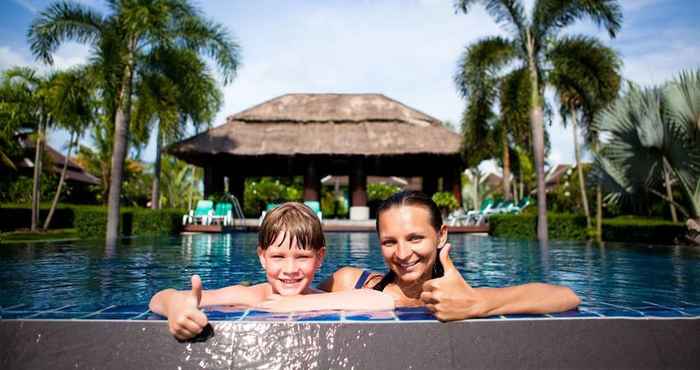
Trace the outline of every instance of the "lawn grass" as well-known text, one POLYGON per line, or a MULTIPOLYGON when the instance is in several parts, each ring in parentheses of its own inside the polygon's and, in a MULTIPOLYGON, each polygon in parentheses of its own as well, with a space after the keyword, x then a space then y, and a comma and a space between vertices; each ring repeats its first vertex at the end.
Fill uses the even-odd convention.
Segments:
POLYGON ((78 239, 78 234, 76 228, 68 228, 66 229, 59 229, 49 230, 45 232, 16 231, 0 234, 0 244, 21 243, 43 241, 52 241, 72 239, 78 239))

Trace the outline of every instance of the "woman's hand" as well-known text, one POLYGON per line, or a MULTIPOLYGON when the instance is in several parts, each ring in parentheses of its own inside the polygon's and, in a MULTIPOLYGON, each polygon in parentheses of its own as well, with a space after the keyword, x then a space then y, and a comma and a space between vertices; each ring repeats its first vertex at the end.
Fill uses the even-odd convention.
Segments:
POLYGON ((191 279, 192 285, 191 291, 176 292, 167 302, 165 312, 168 319, 168 324, 170 333, 180 340, 186 340, 194 337, 199 334, 208 323, 207 317, 199 308, 202 295, 202 283, 199 275, 193 275, 191 279))
POLYGON ((467 318, 485 316, 488 312, 486 305, 486 301, 480 292, 469 285, 463 278, 460 273, 456 268, 449 257, 449 252, 451 248, 451 244, 447 244, 440 251, 439 257, 444 269, 444 273, 443 277, 432 279, 424 283, 420 299, 426 306, 441 321, 463 320, 467 318))

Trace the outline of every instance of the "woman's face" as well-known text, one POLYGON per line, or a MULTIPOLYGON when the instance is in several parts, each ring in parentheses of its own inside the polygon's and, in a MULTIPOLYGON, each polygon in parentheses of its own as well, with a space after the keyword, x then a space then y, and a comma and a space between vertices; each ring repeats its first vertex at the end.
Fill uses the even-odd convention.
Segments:
POLYGON ((425 207, 408 205, 389 208, 381 213, 379 217, 379 236, 382 253, 386 263, 397 276, 397 284, 411 284, 420 283, 431 278, 433 267, 436 261, 438 246, 444 243, 447 236, 446 227, 443 226, 438 233, 430 223, 430 213, 425 207))

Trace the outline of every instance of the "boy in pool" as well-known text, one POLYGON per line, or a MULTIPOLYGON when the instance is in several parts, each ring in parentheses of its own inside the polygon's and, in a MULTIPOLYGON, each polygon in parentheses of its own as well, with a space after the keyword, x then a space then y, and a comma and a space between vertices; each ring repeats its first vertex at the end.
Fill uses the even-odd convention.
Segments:
POLYGON ((233 305, 260 308, 274 312, 319 310, 326 309, 363 310, 390 310, 394 308, 394 301, 390 296, 384 293, 367 289, 333 293, 324 293, 310 287, 316 271, 321 266, 325 252, 325 242, 320 221, 310 208, 300 203, 285 203, 267 214, 260 228, 257 252, 262 266, 266 273, 267 282, 248 287, 239 285, 231 286, 215 290, 203 290, 200 278, 196 275, 192 276, 192 291, 179 291, 168 289, 159 292, 152 297, 149 307, 154 312, 167 317, 170 331, 175 337, 182 340, 194 337, 201 332, 208 322, 206 315, 199 309, 203 307, 218 305, 233 305))

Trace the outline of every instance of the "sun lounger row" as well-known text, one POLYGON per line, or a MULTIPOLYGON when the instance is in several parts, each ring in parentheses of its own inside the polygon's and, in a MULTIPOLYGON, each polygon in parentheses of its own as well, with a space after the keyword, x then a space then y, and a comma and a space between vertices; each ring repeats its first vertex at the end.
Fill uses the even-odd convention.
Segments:
POLYGON ((198 201, 194 210, 190 210, 188 214, 183 215, 183 225, 192 224, 210 225, 211 224, 220 224, 224 226, 233 226, 233 216, 232 212, 233 208, 233 204, 226 202, 218 202, 214 207, 214 202, 210 200, 201 200, 198 201))
POLYGON ((489 197, 483 201, 479 210, 472 210, 465 213, 464 211, 460 210, 454 212, 448 216, 447 223, 450 226, 473 226, 482 225, 488 222, 488 216, 495 214, 515 214, 519 213, 530 204, 530 198, 526 196, 517 203, 510 201, 495 201, 489 197))

